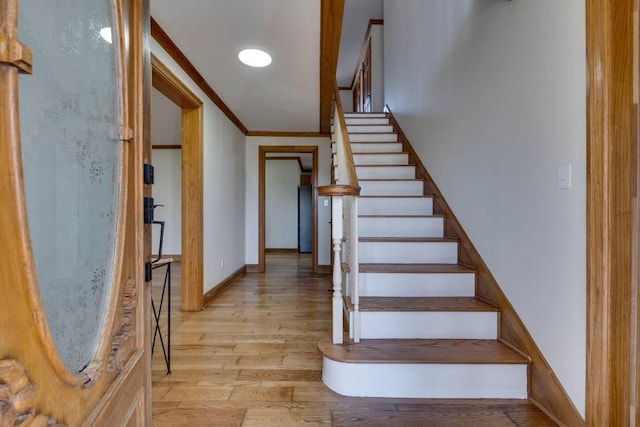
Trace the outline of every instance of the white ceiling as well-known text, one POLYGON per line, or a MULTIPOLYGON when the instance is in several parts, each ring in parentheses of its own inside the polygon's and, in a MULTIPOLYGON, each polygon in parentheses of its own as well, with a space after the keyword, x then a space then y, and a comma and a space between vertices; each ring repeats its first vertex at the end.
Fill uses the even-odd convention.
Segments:
POLYGON ((337 73, 336 73, 338 85, 342 87, 351 86, 352 80, 370 19, 383 19, 383 0, 346 0, 345 5, 342 31, 337 73))
MULTIPOLYGON (((315 132, 319 130, 319 110, 320 0, 151 0, 151 14, 231 110, 250 131, 292 131, 315 132), (273 58, 272 66, 255 70, 242 64, 237 60, 237 53, 247 47, 260 48, 270 53, 273 58)), ((338 75, 340 85, 350 85, 353 73, 369 20, 382 17, 382 0, 346 0, 338 75)))

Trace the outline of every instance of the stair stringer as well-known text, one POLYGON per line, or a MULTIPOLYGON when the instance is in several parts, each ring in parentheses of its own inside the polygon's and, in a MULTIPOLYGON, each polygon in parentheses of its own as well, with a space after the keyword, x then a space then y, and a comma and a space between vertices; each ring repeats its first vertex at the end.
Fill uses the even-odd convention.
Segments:
POLYGON ((403 151, 409 153, 409 163, 416 166, 416 178, 425 180, 425 195, 433 195, 433 214, 446 216, 445 227, 445 236, 459 240, 459 263, 464 264, 476 269, 476 296, 500 309, 498 339, 520 353, 527 356, 531 362, 529 369, 529 399, 559 425, 580 426, 586 424, 549 364, 476 248, 445 199, 442 193, 426 169, 409 140, 403 132, 388 106, 390 122, 398 136, 397 141, 403 144, 403 151))

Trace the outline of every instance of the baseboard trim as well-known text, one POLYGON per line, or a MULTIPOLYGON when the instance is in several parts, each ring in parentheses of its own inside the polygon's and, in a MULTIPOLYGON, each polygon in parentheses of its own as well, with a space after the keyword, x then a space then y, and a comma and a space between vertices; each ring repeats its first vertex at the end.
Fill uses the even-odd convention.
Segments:
POLYGON ((299 253, 299 252, 298 248, 265 248, 265 253, 295 253, 295 254, 299 253))
POLYGON ((559 425, 582 426, 585 422, 530 334, 476 248, 455 215, 399 125, 388 106, 390 122, 398 134, 398 141, 403 143, 403 151, 409 153, 409 162, 416 165, 416 178, 425 179, 425 195, 434 195, 434 214, 446 215, 445 228, 445 236, 459 238, 459 262, 473 267, 477 270, 476 289, 476 296, 501 309, 499 329, 499 339, 530 358, 532 362, 530 368, 529 399, 559 425))
POLYGON ((318 265, 317 268, 316 273, 319 274, 327 274, 327 275, 332 273, 332 270, 331 265, 318 265))
POLYGON ((246 267, 246 272, 249 273, 258 273, 260 272, 260 268, 258 264, 247 264, 246 267))
MULTIPOLYGON (((182 256, 181 254, 177 255, 173 254, 164 254, 163 253, 162 258, 172 258, 174 263, 181 263, 182 261, 182 256)), ((154 259, 158 258, 158 254, 154 254, 150 256, 154 259)))
POLYGON ((247 267, 243 266, 222 281, 216 286, 203 295, 203 308, 207 307, 210 303, 220 295, 227 289, 233 285, 237 280, 246 275, 247 271, 247 267))

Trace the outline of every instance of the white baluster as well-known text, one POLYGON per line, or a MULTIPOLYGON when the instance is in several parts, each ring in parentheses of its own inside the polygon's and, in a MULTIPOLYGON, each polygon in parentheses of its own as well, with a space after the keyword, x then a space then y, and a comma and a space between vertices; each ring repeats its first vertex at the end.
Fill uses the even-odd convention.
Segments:
POLYGON ((350 220, 351 224, 350 233, 350 241, 355 242, 350 248, 350 259, 351 281, 352 289, 351 293, 354 307, 353 322, 352 326, 353 330, 353 339, 355 343, 360 342, 361 329, 359 305, 359 275, 358 252, 358 247, 357 243, 359 238, 357 226, 358 216, 358 196, 351 197, 350 210, 350 220))
POLYGON ((342 284, 341 252, 343 227, 342 220, 342 197, 335 195, 332 199, 332 239, 334 255, 333 276, 333 344, 339 344, 343 343, 343 307, 342 284))

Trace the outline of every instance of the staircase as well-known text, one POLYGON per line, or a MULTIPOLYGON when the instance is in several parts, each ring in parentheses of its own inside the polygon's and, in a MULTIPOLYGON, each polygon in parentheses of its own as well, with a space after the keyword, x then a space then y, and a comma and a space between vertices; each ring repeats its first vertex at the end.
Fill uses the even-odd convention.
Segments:
MULTIPOLYGON (((318 343, 323 356, 323 381, 331 389, 342 395, 368 397, 421 398, 528 398, 528 359, 497 339, 500 310, 476 297, 476 273, 474 269, 458 262, 459 241, 444 235, 446 217, 433 214, 433 198, 425 193, 425 181, 416 178, 416 166, 409 164, 409 155, 404 150, 385 113, 345 114, 348 133, 361 192, 358 201, 358 230, 360 343, 333 344, 329 338, 318 343)), ((355 308, 347 296, 344 304, 351 313, 355 308)))

